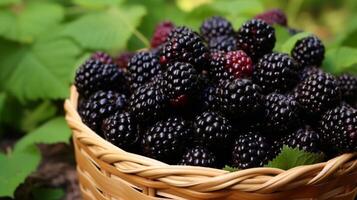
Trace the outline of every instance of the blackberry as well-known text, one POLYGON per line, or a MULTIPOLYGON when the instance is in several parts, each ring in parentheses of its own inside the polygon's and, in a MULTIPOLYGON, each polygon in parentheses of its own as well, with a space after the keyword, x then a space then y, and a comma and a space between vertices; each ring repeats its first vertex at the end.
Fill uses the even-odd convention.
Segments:
POLYGON ((126 80, 124 71, 113 64, 103 64, 101 61, 90 60, 85 63, 76 71, 75 80, 75 85, 79 94, 84 97, 89 97, 93 93, 99 90, 106 90, 113 89, 122 91, 125 90, 126 80))
POLYGON ((274 28, 269 25, 263 21, 258 19, 253 19, 248 21, 239 29, 237 34, 238 48, 242 50, 248 54, 253 60, 253 61, 257 61, 259 58, 265 54, 270 53, 273 49, 276 41, 275 32, 274 28))
POLYGON ((217 83, 224 80, 232 80, 236 78, 229 72, 228 73, 228 69, 226 66, 227 61, 226 60, 224 52, 212 52, 211 55, 210 62, 208 71, 211 79, 216 83, 217 83))
POLYGON ((136 54, 130 59, 130 60, 128 64, 128 69, 130 74, 129 79, 129 80, 131 84, 131 88, 134 90, 148 81, 153 77, 158 74, 161 73, 161 66, 159 62, 159 58, 155 56, 149 52, 140 52, 136 54))
POLYGON ((234 34, 233 26, 232 25, 229 21, 222 17, 218 16, 212 16, 214 17, 207 18, 202 24, 200 28, 200 32, 203 37, 206 41, 209 41, 214 38, 221 36, 233 36, 234 34))
POLYGON ((217 110, 219 106, 218 98, 217 93, 217 87, 213 85, 209 85, 211 86, 208 86, 202 90, 201 99, 201 105, 204 111, 205 110, 217 110))
POLYGON ((297 102, 293 97, 275 93, 270 93, 272 94, 267 95, 265 99, 265 120, 267 129, 274 133, 282 133, 287 131, 292 130, 298 125, 299 117, 299 106, 297 102))
POLYGON ((154 121, 163 116, 167 103, 167 98, 163 91, 158 87, 156 87, 151 84, 147 84, 140 87, 134 91, 130 98, 129 107, 130 107, 130 111, 136 119, 138 123, 144 123, 154 121))
POLYGON ((178 159, 182 154, 188 141, 190 141, 191 134, 191 130, 188 125, 185 121, 179 118, 175 117, 171 117, 166 120, 158 122, 153 126, 143 135, 141 144, 143 148, 144 154, 152 158, 169 163, 177 163, 178 159))
POLYGON ((223 35, 225 36, 221 36, 214 38, 213 38, 209 41, 208 46, 211 52, 212 51, 223 51, 227 52, 229 51, 233 51, 237 50, 237 41, 235 37, 231 36, 223 35))
POLYGON ((348 74, 345 74, 341 75, 337 78, 339 86, 341 90, 342 95, 342 99, 347 102, 352 104, 356 104, 357 102, 357 76, 353 76, 348 74))
POLYGON ((201 114, 195 118, 194 123, 194 127, 195 139, 200 142, 201 142, 211 148, 217 149, 217 148, 221 149, 223 144, 228 144, 232 137, 232 126, 229 120, 219 114, 215 112, 210 111, 206 111, 201 114))
POLYGON ((127 104, 127 100, 125 95, 112 91, 99 91, 90 96, 90 97, 79 111, 79 115, 80 114, 84 123, 95 132, 100 133, 102 122, 105 118, 118 111, 124 110, 127 104))
POLYGON ((261 86, 264 93, 268 93, 275 92, 284 93, 288 91, 294 87, 298 83, 299 79, 299 65, 290 57, 286 54, 280 53, 270 53, 272 54, 267 54, 263 56, 255 67, 253 74, 253 82, 261 86))
POLYGON ((106 140, 119 147, 119 148, 123 148, 125 150, 130 150, 130 148, 134 148, 137 143, 139 139, 139 130, 136 123, 131 115, 127 112, 121 112, 119 111, 110 116, 103 121, 102 128, 103 134, 106 140))
POLYGON ((226 61, 225 66, 230 74, 231 74, 236 78, 242 78, 251 77, 253 73, 253 66, 251 58, 244 52, 240 50, 236 51, 232 51, 225 54, 225 57, 226 61))
POLYGON ((317 73, 313 74, 305 80, 299 84, 295 90, 295 97, 298 102, 301 106, 304 113, 309 117, 316 118, 325 111, 339 104, 341 95, 340 89, 339 89, 337 80, 331 75, 326 73, 317 73))
POLYGON ((158 47, 162 45, 166 42, 168 36, 171 32, 174 27, 174 25, 172 22, 168 21, 163 21, 156 26, 153 36, 151 40, 151 47, 154 48, 158 47))
POLYGON ((261 88, 257 85, 252 83, 252 81, 247 79, 236 79, 232 81, 226 81, 222 82, 219 91, 219 95, 222 113, 228 114, 232 117, 245 117, 253 115, 260 111, 262 107, 263 96, 261 93, 261 88))
POLYGON ((306 127, 298 129, 297 130, 275 141, 275 145, 273 145, 275 148, 274 157, 278 155, 283 147, 283 145, 286 145, 292 148, 297 148, 304 151, 316 153, 321 152, 322 148, 321 147, 321 139, 320 134, 309 127, 306 127))
POLYGON ((259 19, 264 21, 265 22, 270 25, 278 24, 282 26, 287 26, 287 17, 283 11, 279 9, 273 9, 257 15, 256 17, 255 15, 255 19, 259 19))
POLYGON ((200 146, 196 146, 193 148, 187 149, 185 153, 183 155, 181 159, 178 164, 181 165, 199 166, 208 167, 213 167, 213 168, 217 166, 217 162, 216 157, 213 152, 210 152, 207 148, 200 146))
POLYGON ((104 64, 114 64, 113 59, 109 54, 102 52, 98 51, 98 52, 93 53, 90 59, 98 61, 104 64))
POLYGON ((207 63, 208 58, 209 56, 207 47, 204 44, 202 40, 198 34, 190 29, 186 27, 177 27, 172 30, 168 37, 167 41, 164 46, 162 51, 162 55, 160 58, 160 63, 167 63, 177 61, 190 63, 199 69, 204 67, 207 63))
POLYGON ((313 74, 319 73, 323 73, 323 70, 319 68, 315 67, 305 67, 300 73, 299 75, 300 79, 300 81, 303 81, 313 74))
MULTIPOLYGON (((189 98, 195 91, 198 87, 198 74, 195 68, 191 64, 187 63, 179 62, 169 64, 166 71, 163 76, 163 85, 164 91, 170 98, 170 100, 174 102, 189 98)), ((180 104, 183 102, 178 102, 176 103, 180 104)))
POLYGON ((310 36, 301 39, 297 41, 294 47, 291 52, 292 57, 303 66, 320 66, 324 58, 325 48, 323 44, 320 39, 319 39, 315 36, 310 36))
POLYGON ((123 52, 119 54, 115 59, 115 63, 121 68, 122 68, 126 69, 128 66, 128 64, 130 60, 135 54, 136 53, 130 52, 123 52))
POLYGON ((262 167, 270 158, 270 145, 268 141, 265 137, 258 133, 254 132, 249 132, 239 135, 238 138, 234 142, 233 148, 232 159, 232 166, 240 169, 244 169, 256 167, 262 167))
POLYGON ((326 112, 322 117, 320 124, 320 129, 322 140, 327 147, 328 148, 332 148, 339 153, 352 152, 357 151, 357 110, 349 106, 343 105, 338 107, 337 107, 326 112))

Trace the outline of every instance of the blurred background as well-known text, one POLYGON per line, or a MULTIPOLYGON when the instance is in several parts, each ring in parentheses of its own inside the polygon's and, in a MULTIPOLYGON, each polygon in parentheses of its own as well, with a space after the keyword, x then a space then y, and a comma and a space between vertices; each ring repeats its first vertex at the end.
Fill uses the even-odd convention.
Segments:
MULTIPOLYGON (((54 0, 0 0, 0 199, 78 199, 79 195, 76 182, 75 167, 70 138, 70 132, 64 120, 63 101, 68 97, 75 70, 91 53, 97 50, 105 51, 116 57, 125 52, 149 47, 151 37, 156 24, 164 20, 169 20, 178 25, 188 25, 196 31, 205 18, 214 15, 220 15, 229 19, 237 30, 243 22, 268 9, 279 8, 285 12, 288 17, 288 27, 315 34, 323 40, 327 50, 323 67, 328 71, 335 74, 346 72, 357 74, 357 0, 186 0, 54 0)), ((288 52, 290 35, 287 28, 275 26, 277 38, 275 50, 288 52)))

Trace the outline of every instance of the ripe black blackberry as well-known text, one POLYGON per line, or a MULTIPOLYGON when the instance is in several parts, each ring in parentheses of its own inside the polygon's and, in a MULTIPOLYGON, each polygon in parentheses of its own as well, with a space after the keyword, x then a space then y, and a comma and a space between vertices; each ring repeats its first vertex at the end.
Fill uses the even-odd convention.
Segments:
POLYGON ((258 133, 254 132, 249 132, 240 134, 234 142, 232 156, 232 166, 240 169, 244 169, 256 167, 262 167, 271 158, 270 151, 270 145, 268 141, 265 137, 258 133))
POLYGON ((252 19, 243 24, 243 26, 239 29, 237 34, 238 48, 242 50, 248 54, 252 59, 255 63, 259 58, 265 54, 270 53, 274 47, 276 41, 275 32, 274 28, 269 25, 263 21, 258 19, 252 19))
POLYGON ((321 147, 321 137, 319 133, 314 131, 312 128, 307 126, 308 127, 301 128, 275 141, 275 144, 273 145, 274 149, 274 157, 278 155, 281 151, 281 150, 285 144, 286 145, 292 148, 297 148, 304 151, 316 153, 321 152, 322 148, 321 147))
POLYGON ((195 147, 187 149, 185 153, 183 155, 181 159, 178 164, 181 165, 199 166, 208 167, 217 167, 217 162, 215 154, 207 149, 207 148, 200 146, 195 146, 195 147))
POLYGON ((313 67, 307 67, 303 68, 303 70, 301 70, 299 75, 300 79, 300 81, 303 81, 313 74, 319 73, 323 73, 323 70, 321 68, 313 67))
POLYGON ((278 24, 282 26, 287 26, 287 17, 283 11, 279 9, 272 9, 260 14, 259 13, 256 17, 255 15, 255 19, 259 19, 265 21, 266 23, 271 25, 278 24))
POLYGON ((134 91, 130 98, 129 107, 131 114, 136 117, 137 122, 141 124, 154 121, 163 116, 167 103, 167 97, 161 89, 157 87, 152 84, 147 84, 140 87, 134 91))
POLYGON ((95 92, 99 90, 110 90, 110 89, 122 91, 126 90, 126 80, 125 73, 123 69, 119 69, 116 65, 112 64, 103 64, 102 62, 94 60, 89 60, 77 69, 75 77, 75 83, 74 83, 79 94, 84 97, 88 97, 95 92))
POLYGON ((207 47, 204 44, 202 40, 198 34, 190 29, 182 26, 183 27, 178 27, 173 29, 169 35, 167 40, 164 46, 162 51, 162 55, 160 58, 160 62, 166 64, 166 63, 178 61, 191 63, 193 65, 197 68, 201 69, 207 64, 209 55, 207 47))
POLYGON ((290 131, 297 127, 299 124, 299 106, 296 100, 291 96, 287 96, 280 94, 275 93, 271 93, 265 97, 265 119, 267 130, 271 131, 272 133, 276 133, 280 134, 285 132, 290 131))
POLYGON ((253 115, 262 110, 263 96, 261 93, 261 88, 250 80, 246 79, 236 79, 232 81, 226 81, 222 82, 218 92, 221 108, 222 113, 227 114, 232 117, 237 117, 239 118, 253 115))
POLYGON ((162 80, 164 92, 169 96, 170 100, 174 106, 179 106, 186 103, 180 101, 183 99, 187 99, 197 90, 199 85, 198 74, 196 70, 192 65, 188 63, 179 62, 169 63, 166 71, 163 75, 163 82, 162 80))
POLYGON ((207 41, 209 41, 220 36, 233 36, 234 34, 233 26, 232 25, 229 21, 224 18, 220 16, 215 16, 208 18, 202 23, 200 28, 200 32, 203 38, 207 41))
POLYGON ((141 143, 143 148, 144 154, 148 156, 170 164, 176 163, 182 154, 188 141, 190 141, 191 134, 191 130, 187 123, 183 120, 179 118, 175 117, 171 117, 166 120, 158 122, 149 129, 142 137, 141 143))
POLYGON ((125 150, 131 150, 131 148, 135 148, 139 139, 139 129, 137 124, 134 120, 132 116, 127 112, 121 112, 119 111, 110 116, 103 121, 102 128, 103 134, 106 140, 119 147, 124 149, 125 150))
POLYGON ((323 141, 327 148, 332 148, 339 153, 352 152, 357 152, 357 109, 351 107, 346 105, 341 106, 337 107, 326 112, 322 117, 320 124, 320 130, 323 141))
POLYGON ((299 63, 303 66, 320 66, 324 58, 325 48, 323 44, 320 39, 319 39, 315 36, 310 36, 301 39, 297 41, 294 47, 291 52, 292 57, 299 63))
POLYGON ((208 86, 202 90, 200 100, 201 105, 202 109, 203 110, 218 110, 219 106, 219 102, 217 94, 217 86, 213 85, 210 85, 208 86))
POLYGON ((275 92, 284 93, 288 91, 294 87, 298 83, 299 79, 299 65, 290 57, 286 54, 282 53, 271 53, 263 56, 259 61, 255 67, 253 74, 253 82, 259 85, 262 89, 264 93, 268 93, 275 92))
POLYGON ((168 21, 163 21, 156 26, 153 36, 151 40, 151 47, 154 48, 158 47, 162 45, 166 42, 168 36, 171 32, 174 27, 174 25, 172 22, 168 21))
POLYGON ((104 64, 114 64, 113 59, 110 55, 104 52, 99 51, 94 53, 93 53, 90 59, 102 62, 104 64))
POLYGON ((332 108, 340 103, 341 95, 340 89, 339 89, 337 80, 331 75, 326 73, 317 73, 313 74, 302 82, 295 88, 295 92, 294 94, 296 99, 301 106, 303 111, 306 115, 308 117, 312 119, 316 118, 320 115, 325 111, 332 108))
POLYGON ((213 82, 217 83, 224 80, 232 80, 236 78, 229 72, 228 73, 228 68, 226 68, 226 62, 225 53, 223 52, 214 52, 210 54, 210 62, 208 71, 210 78, 213 82))
POLYGON ((81 116, 84 123, 90 128, 97 133, 101 133, 101 128, 102 122, 105 118, 109 116, 115 112, 124 110, 127 104, 127 100, 125 95, 112 91, 98 91, 91 96, 85 103, 79 112, 81 116))
POLYGON ((343 100, 353 105, 357 103, 357 76, 355 76, 347 74, 342 74, 344 75, 341 75, 337 78, 339 87, 340 87, 343 100))
POLYGON ((194 129, 195 139, 205 145, 213 149, 222 149, 222 144, 229 144, 232 137, 232 126, 229 120, 219 114, 215 112, 210 111, 206 111, 201 114, 195 118, 194 123, 194 129))
POLYGON ((233 51, 237 50, 237 41, 235 37, 234 36, 230 36, 224 35, 225 36, 221 36, 214 38, 213 38, 209 41, 208 46, 211 52, 212 51, 223 51, 227 52, 229 51, 233 51))
POLYGON ((151 53, 149 52, 140 52, 136 54, 130 59, 130 60, 128 64, 129 78, 131 88, 134 90, 140 86, 147 82, 153 77, 158 74, 161 73, 161 66, 159 62, 159 58, 151 53))

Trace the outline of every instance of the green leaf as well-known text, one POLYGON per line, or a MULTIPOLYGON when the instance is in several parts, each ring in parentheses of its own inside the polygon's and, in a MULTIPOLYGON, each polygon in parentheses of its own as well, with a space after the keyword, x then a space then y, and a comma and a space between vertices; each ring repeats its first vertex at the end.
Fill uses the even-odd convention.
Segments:
POLYGON ((24 116, 21 121, 21 129, 25 132, 31 131, 41 123, 51 118, 56 114, 57 110, 57 108, 52 102, 48 101, 43 101, 45 102, 42 102, 33 109, 31 109, 25 110, 24 116))
MULTIPOLYGON (((138 33, 136 29, 139 25, 142 17, 146 14, 145 8, 141 6, 131 6, 129 7, 112 7, 105 11, 87 14, 68 24, 63 31, 63 35, 71 37, 77 41, 82 46, 88 49, 114 51, 124 49, 131 35, 135 33, 137 36, 141 37, 140 33, 138 33)), ((146 38, 142 38, 142 40, 148 47, 148 42, 146 38)))
POLYGON ((217 1, 213 1, 209 6, 216 11, 222 13, 234 15, 238 16, 241 15, 248 15, 252 17, 253 16, 264 11, 264 8, 262 4, 259 0, 248 0, 238 1, 224 0, 221 0, 217 1))
POLYGON ((280 50, 285 53, 290 54, 291 51, 295 45, 295 43, 299 40, 303 38, 311 35, 311 33, 305 32, 301 32, 303 33, 299 33, 291 37, 281 45, 281 49, 280 50))
POLYGON ((49 3, 41 2, 41 3, 30 2, 32 3, 21 4, 13 8, 14 9, 2 10, 0 12, 0 35, 8 39, 28 43, 33 41, 38 35, 44 31, 48 30, 59 23, 64 17, 64 13, 63 9, 60 5, 49 3))
POLYGON ((62 200, 65 194, 66 193, 62 190, 64 189, 54 188, 34 188, 32 192, 34 199, 35 200, 62 200))
POLYGON ((231 172, 234 172, 240 170, 238 168, 232 167, 228 165, 224 165, 226 166, 223 168, 223 170, 231 172))
POLYGON ((357 48, 343 47, 337 47, 339 48, 330 49, 326 52, 324 61, 323 63, 323 67, 328 71, 336 74, 344 72, 349 72, 357 74, 357 48))
POLYGON ((13 4, 21 2, 21 0, 1 0, 0 2, 0 6, 13 4))
POLYGON ((33 131, 29 133, 25 136, 18 142, 16 143, 15 147, 15 151, 26 149, 29 146, 34 145, 32 144, 43 143, 50 144, 59 142, 63 142, 67 143, 69 142, 70 134, 71 134, 66 122, 64 118, 62 117, 57 117, 47 122, 33 131))
POLYGON ((314 164, 315 163, 322 162, 324 157, 324 155, 323 154, 306 152, 297 148, 291 148, 287 146, 284 146, 280 154, 266 165, 266 167, 279 168, 285 170, 287 170, 297 166, 314 164))
POLYGON ((2 73, 0 73, 0 85, 4 86, 6 91, 10 92, 21 101, 44 99, 58 99, 67 97, 69 85, 71 81, 74 69, 74 65, 76 58, 80 51, 76 45, 71 40, 62 38, 50 38, 38 41, 32 45, 16 49, 10 48, 11 53, 9 53, 7 57, 0 61, 0 65, 2 73))
POLYGON ((124 1, 122 0, 74 0, 73 3, 74 3, 81 6, 85 7, 94 8, 106 6, 111 5, 118 5, 124 1))
POLYGON ((3 122, 3 118, 4 114, 3 111, 5 106, 6 94, 4 93, 0 93, 0 123, 3 122))
POLYGON ((274 26, 276 38, 276 41, 274 49, 275 51, 279 51, 282 47, 282 46, 291 36, 288 31, 287 28, 281 26, 275 25, 277 26, 274 26))
POLYGON ((6 196, 13 197, 13 194, 18 185, 22 183, 30 173, 32 173, 37 167, 40 161, 41 157, 40 153, 35 146, 31 146, 23 151, 15 151, 7 155, 0 153, 0 164, 1 168, 0 173, 0 196, 6 196))

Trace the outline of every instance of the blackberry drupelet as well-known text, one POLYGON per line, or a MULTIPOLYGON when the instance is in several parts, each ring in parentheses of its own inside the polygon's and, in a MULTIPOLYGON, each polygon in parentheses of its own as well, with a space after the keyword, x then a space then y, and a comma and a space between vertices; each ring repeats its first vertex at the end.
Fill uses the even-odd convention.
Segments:
POLYGON ((232 25, 229 21, 222 17, 218 16, 215 16, 208 18, 202 23, 200 28, 200 32, 203 38, 207 41, 209 41, 220 36, 233 36, 234 34, 233 26, 232 25))
POLYGON ((100 62, 104 64, 114 64, 113 59, 110 55, 104 52, 99 51, 94 53, 93 53, 90 59, 93 60, 99 61, 100 62))
POLYGON ((131 114, 136 118, 137 122, 141 124, 151 122, 156 120, 165 114, 164 112, 167 105, 167 97, 161 89, 157 87, 152 84, 147 84, 140 87, 134 91, 130 98, 129 106, 131 114))
POLYGON ((119 69, 116 65, 112 64, 103 64, 102 62, 93 60, 89 60, 77 69, 75 77, 75 85, 78 92, 82 97, 88 97, 95 92, 99 90, 108 90, 110 89, 122 91, 126 90, 126 80, 125 73, 123 69, 119 69))
POLYGON ((295 97, 298 102, 301 106, 303 111, 306 115, 308 117, 312 119, 316 118, 320 115, 325 111, 336 106, 340 103, 341 95, 340 89, 339 89, 337 80, 331 75, 326 73, 317 73, 312 75, 298 85, 295 89, 295 97))
POLYGON ((232 159, 232 166, 240 169, 244 169, 256 167, 261 167, 271 158, 270 151, 270 145, 268 141, 265 137, 258 133, 254 132, 248 132, 246 133, 240 134, 234 142, 233 148, 232 159))
POLYGON ((213 168, 217 167, 217 162, 215 154, 207 149, 207 148, 200 146, 195 146, 195 147, 187 149, 185 153, 183 155, 181 159, 178 164, 181 165, 199 166, 208 167, 213 167, 213 168))
POLYGON ((270 25, 278 24, 282 26, 287 26, 287 17, 283 11, 279 9, 272 9, 260 14, 259 13, 256 17, 255 15, 255 19, 259 19, 264 21, 265 22, 270 25))
POLYGON ((323 141, 327 148, 332 148, 339 153, 352 152, 357 152, 357 109, 351 107, 346 105, 341 106, 337 107, 326 112, 322 117, 320 124, 320 130, 323 141))
POLYGON ((237 118, 246 117, 254 115, 262 110, 263 96, 261 93, 261 88, 250 80, 246 79, 236 79, 232 81, 226 81, 222 82, 218 93, 220 100, 221 108, 221 112, 227 114, 231 117, 237 118))
POLYGON ((275 92, 284 93, 288 91, 294 87, 298 83, 299 79, 299 65, 290 57, 286 54, 282 53, 270 53, 272 54, 267 54, 263 56, 255 67, 252 78, 254 83, 258 84, 262 89, 264 93, 268 93, 275 92))
POLYGON ((274 28, 269 25, 263 21, 258 19, 253 19, 248 21, 239 29, 237 34, 238 48, 245 52, 251 57, 254 62, 258 61, 259 58, 265 54, 270 53, 274 47, 276 41, 275 32, 274 28))
POLYGON ((182 154, 188 141, 190 141, 191 135, 191 130, 187 123, 183 120, 179 118, 175 117, 171 117, 166 120, 158 122, 153 126, 143 135, 141 143, 143 148, 144 154, 148 156, 170 164, 176 163, 182 154))
POLYGON ((138 88, 140 86, 147 82, 153 77, 158 74, 161 73, 161 66, 159 62, 159 58, 155 56, 149 52, 139 52, 132 57, 128 63, 129 79, 131 85, 131 89, 134 90, 138 88))
POLYGON ((163 88, 165 93, 170 97, 170 101, 171 101, 173 105, 175 101, 178 105, 185 105, 185 103, 180 101, 184 99, 188 100, 193 93, 197 90, 199 85, 198 74, 196 70, 192 65, 188 63, 179 62, 169 63, 166 71, 163 75, 163 84, 162 88, 163 88))
POLYGON ((223 144, 229 144, 232 137, 232 126, 229 120, 219 114, 215 112, 210 111, 206 111, 201 114, 195 118, 194 123, 194 133, 196 141, 198 141, 212 149, 221 149, 223 144))
POLYGON ((103 134, 106 140, 119 147, 119 148, 123 148, 125 150, 131 150, 131 148, 135 148, 139 139, 139 129, 137 124, 134 120, 132 116, 127 112, 121 112, 119 111, 110 116, 103 121, 102 128, 103 134))
POLYGON ((231 36, 224 35, 226 36, 221 36, 214 38, 211 39, 208 44, 209 49, 211 52, 216 51, 223 51, 227 52, 229 51, 233 51, 237 50, 237 41, 235 37, 231 36))
POLYGON ((160 62, 165 64, 171 62, 179 61, 182 62, 186 62, 190 63, 196 67, 196 68, 201 69, 207 64, 209 55, 207 47, 204 44, 202 40, 198 34, 190 29, 186 27, 181 26, 173 29, 169 35, 167 41, 164 46, 162 51, 162 55, 160 58, 160 62))
POLYGON ((166 42, 168 36, 174 28, 174 24, 172 22, 168 21, 163 21, 156 26, 153 36, 151 40, 151 47, 154 48, 158 47, 162 45, 166 42))
POLYGON ((95 132, 100 133, 102 122, 105 118, 109 116, 115 112, 124 110, 127 104, 127 100, 125 95, 112 91, 99 91, 90 96, 89 98, 85 103, 79 112, 81 116, 84 123, 95 132))
POLYGON ((303 81, 309 77, 313 74, 320 73, 324 73, 322 69, 315 67, 305 67, 304 69, 300 71, 299 78, 300 76, 300 81, 303 81))
POLYGON ((357 103, 357 76, 355 76, 347 74, 342 74, 337 78, 339 86, 341 90, 342 95, 342 99, 347 102, 353 105, 357 103))
POLYGON ((120 67, 118 68, 124 68, 124 69, 128 68, 128 64, 130 60, 135 54, 134 52, 124 52, 120 53, 115 59, 115 63, 120 67))
POLYGON ((310 36, 301 39, 297 41, 294 47, 291 52, 292 57, 299 63, 303 66, 320 66, 324 58, 325 48, 323 44, 320 39, 319 39, 315 36, 310 36))
POLYGON ((251 58, 243 51, 240 50, 236 51, 231 51, 226 53, 225 55, 225 59, 226 61, 225 66, 230 74, 231 74, 236 78, 249 78, 252 76, 253 72, 253 64, 251 58))
POLYGON ((275 93, 271 93, 265 97, 265 120, 267 129, 273 133, 279 133, 277 134, 285 133, 294 129, 299 125, 299 106, 296 100, 291 96, 287 96, 280 94, 275 93))

